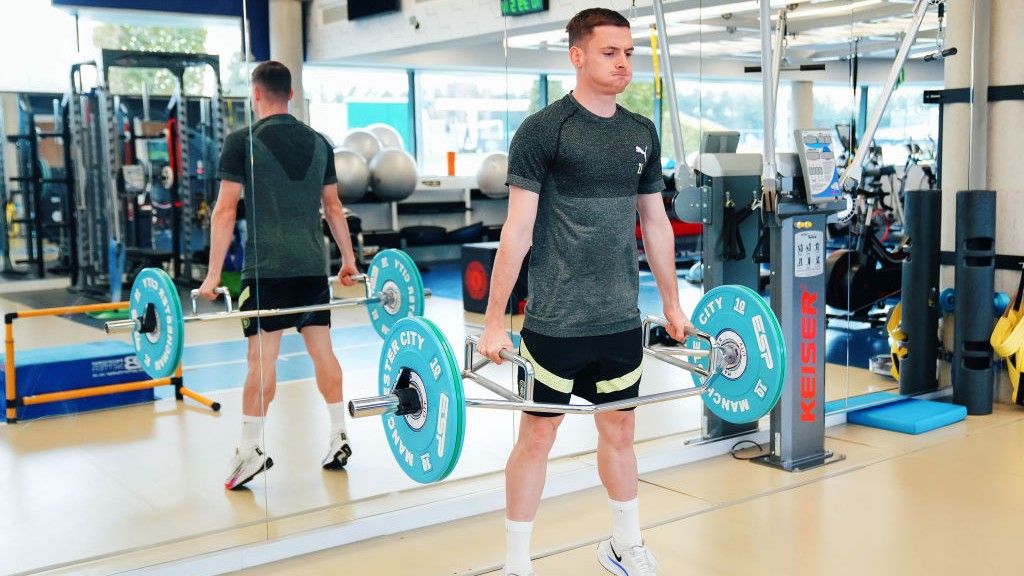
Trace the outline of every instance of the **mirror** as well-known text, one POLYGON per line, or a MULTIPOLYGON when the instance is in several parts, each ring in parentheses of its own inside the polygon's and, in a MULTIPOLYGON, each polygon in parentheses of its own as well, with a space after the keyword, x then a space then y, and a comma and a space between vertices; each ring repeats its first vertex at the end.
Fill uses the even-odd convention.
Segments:
POLYGON ((232 404, 225 378, 214 373, 232 368, 218 352, 221 326, 207 330, 191 324, 184 339, 183 399, 177 399, 170 380, 136 386, 132 383, 150 381, 125 334, 107 336, 104 323, 126 318, 132 282, 147 266, 165 271, 164 295, 177 293, 188 313, 188 294, 205 264, 220 148, 226 133, 248 125, 247 52, 242 48, 244 21, 241 1, 233 15, 149 16, 96 9, 60 8, 35 0, 4 20, 3 37, 8 55, 37 44, 41 32, 57 35, 41 50, 6 61, 3 90, 3 147, 5 223, 1 273, 13 282, 4 283, 3 310, 23 315, 16 325, 10 394, 35 400, 8 412, 9 423, 0 429, 5 484, 16 498, 19 530, 7 534, 11 551, 0 563, 2 572, 29 572, 89 561, 122 569, 147 566, 173 558, 172 543, 196 537, 190 553, 210 552, 266 538, 266 507, 261 503, 223 497, 220 446, 205 439, 223 437, 232 404), (87 394, 79 398, 44 396, 66 389, 77 391, 104 385, 119 385, 118 393, 87 394), (215 401, 226 408, 223 414, 209 409, 215 401))
MULTIPOLYGON (((904 35, 914 19, 914 5, 894 6, 886 19, 868 19, 862 8, 850 8, 848 58, 850 77, 847 86, 814 86, 815 123, 834 127, 845 152, 844 161, 852 163, 856 148, 863 142, 877 109, 882 111, 870 147, 866 147, 861 163, 863 175, 850 221, 831 223, 828 300, 830 307, 828 362, 832 365, 847 365, 847 369, 828 380, 829 411, 840 411, 869 403, 884 402, 899 396, 898 366, 893 370, 892 347, 889 328, 900 324, 902 288, 921 292, 916 283, 903 288, 903 257, 912 250, 913 242, 906 227, 906 207, 908 191, 935 189, 939 132, 938 106, 925 102, 924 92, 942 88, 943 72, 940 63, 927 61, 924 56, 942 53, 944 28, 934 7, 924 16, 890 97, 886 100, 884 87, 904 35), (850 120, 836 120, 849 114, 850 120)), ((903 387, 903 394, 919 391, 913 385, 903 387)))

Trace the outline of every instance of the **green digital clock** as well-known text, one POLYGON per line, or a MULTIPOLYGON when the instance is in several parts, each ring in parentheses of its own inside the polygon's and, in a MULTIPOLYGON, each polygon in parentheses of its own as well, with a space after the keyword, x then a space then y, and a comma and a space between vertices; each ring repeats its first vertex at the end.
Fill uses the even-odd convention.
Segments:
POLYGON ((501 10, 503 16, 517 16, 534 13, 542 12, 548 10, 549 6, 549 0, 501 0, 501 10))

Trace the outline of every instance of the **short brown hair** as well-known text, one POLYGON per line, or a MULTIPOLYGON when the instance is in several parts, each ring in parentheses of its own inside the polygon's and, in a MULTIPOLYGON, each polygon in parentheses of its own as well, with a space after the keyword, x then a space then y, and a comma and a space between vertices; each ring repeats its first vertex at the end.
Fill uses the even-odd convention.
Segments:
POLYGON ((575 15, 566 26, 570 47, 576 46, 590 36, 594 28, 600 26, 610 26, 630 28, 629 21, 617 11, 604 8, 590 8, 582 11, 575 15))
POLYGON ((252 83, 258 85, 263 89, 272 95, 285 100, 289 98, 291 90, 291 74, 288 68, 282 63, 275 61, 268 61, 260 64, 254 69, 251 75, 252 83))

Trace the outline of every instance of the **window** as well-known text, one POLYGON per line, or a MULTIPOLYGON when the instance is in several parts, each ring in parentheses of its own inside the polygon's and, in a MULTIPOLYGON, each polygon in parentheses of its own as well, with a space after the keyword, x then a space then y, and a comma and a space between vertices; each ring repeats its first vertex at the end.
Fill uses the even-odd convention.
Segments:
POLYGON ((447 173, 447 152, 456 152, 456 175, 474 175, 485 156, 495 151, 506 152, 512 135, 537 103, 537 75, 474 74, 423 72, 416 75, 417 100, 419 125, 418 165, 422 175, 437 175, 447 173))
MULTIPOLYGON (((905 85, 894 91, 874 137, 876 143, 882 146, 884 163, 901 165, 906 161, 908 144, 915 144, 923 150, 919 159, 932 160, 937 152, 938 128, 938 106, 923 104, 923 91, 930 89, 941 89, 941 86, 905 85)), ((876 95, 881 90, 880 86, 871 91, 876 95)))
POLYGON ((51 6, 49 0, 24 0, 17 3, 16 10, 9 4, 4 11, 4 17, 0 19, 0 53, 4 54, 3 73, 0 77, 0 90, 16 92, 62 92, 67 89, 70 64, 79 60, 75 43, 75 20, 69 13, 51 6))
POLYGON ((401 134, 407 151, 413 150, 413 130, 410 124, 408 78, 406 71, 375 71, 347 68, 332 68, 308 66, 304 68, 303 81, 304 94, 309 103, 308 109, 310 125, 339 145, 350 130, 367 126, 378 122, 390 125, 401 134))

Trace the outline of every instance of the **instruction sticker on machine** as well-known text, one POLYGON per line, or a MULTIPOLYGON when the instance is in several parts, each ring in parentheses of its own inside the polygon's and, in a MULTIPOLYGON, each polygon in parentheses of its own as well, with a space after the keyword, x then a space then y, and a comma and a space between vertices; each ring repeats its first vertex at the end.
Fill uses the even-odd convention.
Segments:
POLYGON ((803 168, 808 202, 813 204, 830 202, 840 196, 839 177, 832 138, 830 131, 820 129, 796 130, 798 150, 803 168))
POLYGON ((795 276, 800 278, 817 276, 824 273, 824 237, 822 231, 801 231, 794 234, 794 250, 795 276))

